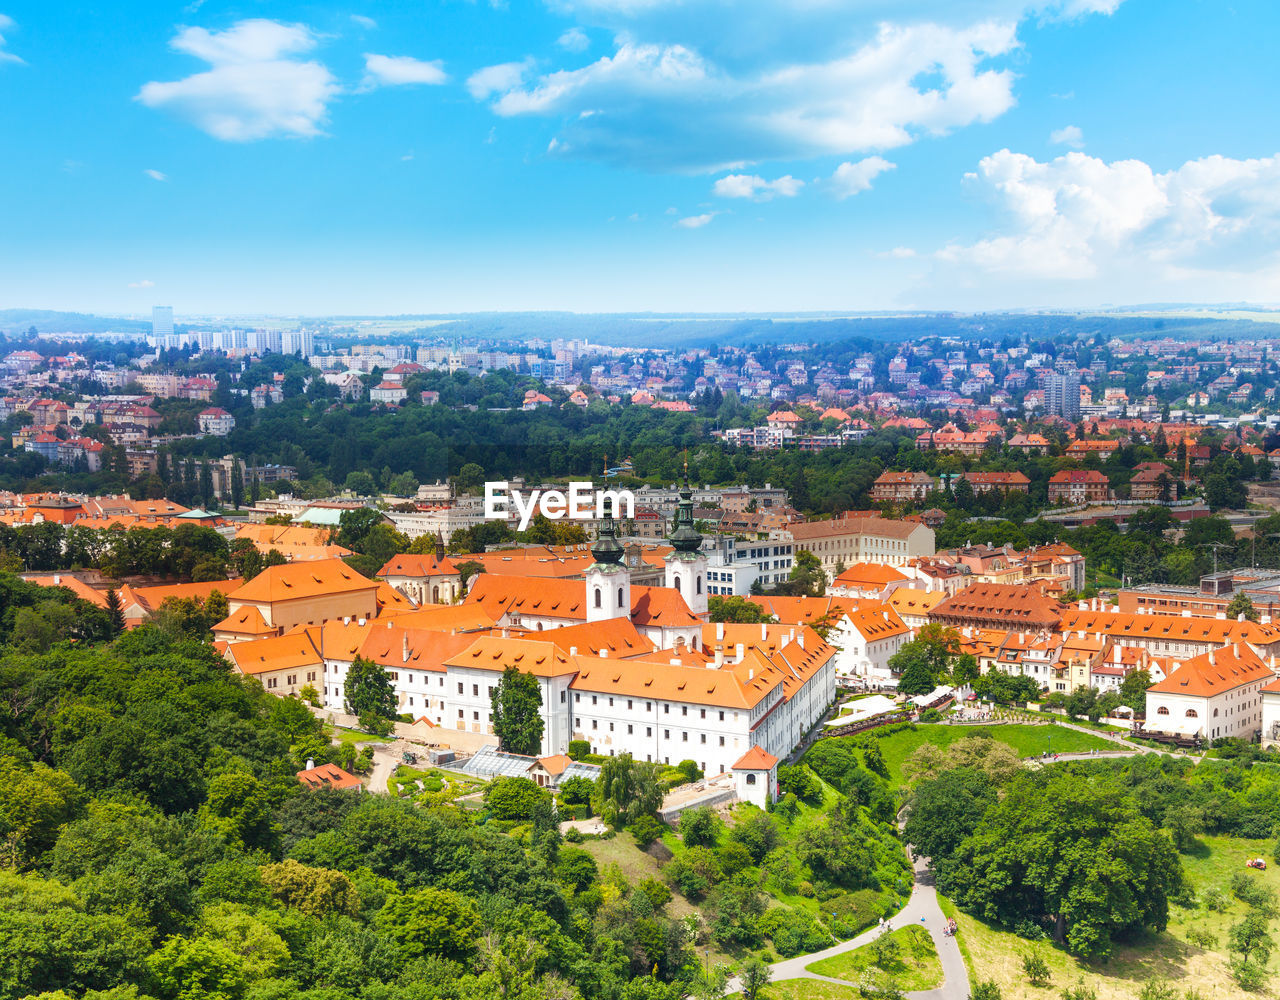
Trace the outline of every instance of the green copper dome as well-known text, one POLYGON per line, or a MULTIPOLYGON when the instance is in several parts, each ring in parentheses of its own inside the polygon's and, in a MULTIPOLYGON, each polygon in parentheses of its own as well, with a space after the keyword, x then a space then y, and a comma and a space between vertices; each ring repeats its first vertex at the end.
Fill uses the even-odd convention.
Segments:
POLYGON ((703 538, 694 526, 692 493, 686 473, 673 527, 669 540, 677 553, 692 553, 700 550, 703 538))
POLYGON ((625 552, 623 546, 617 541, 612 510, 612 498, 605 496, 604 517, 596 540, 591 550, 597 564, 616 565, 622 562, 625 552))

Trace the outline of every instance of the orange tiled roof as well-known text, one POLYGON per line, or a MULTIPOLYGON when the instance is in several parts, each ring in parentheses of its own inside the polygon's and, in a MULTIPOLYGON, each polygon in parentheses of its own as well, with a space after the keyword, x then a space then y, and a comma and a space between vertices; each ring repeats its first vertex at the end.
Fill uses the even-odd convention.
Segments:
POLYGON ((233 644, 227 648, 226 654, 241 673, 249 676, 280 670, 322 665, 322 660, 306 631, 278 636, 233 644))
POLYGON ((753 745, 743 756, 731 766, 731 770, 770 770, 778 763, 778 759, 757 745, 753 745))
POLYGON ((264 570, 229 596, 232 601, 247 602, 270 602, 311 598, 324 595, 376 590, 377 583, 364 577, 338 558, 307 563, 293 563, 270 567, 264 570))
POLYGON ((1259 680, 1275 677, 1274 673, 1248 643, 1238 643, 1210 651, 1185 661, 1163 680, 1148 688, 1148 692, 1180 694, 1198 697, 1212 697, 1259 680))

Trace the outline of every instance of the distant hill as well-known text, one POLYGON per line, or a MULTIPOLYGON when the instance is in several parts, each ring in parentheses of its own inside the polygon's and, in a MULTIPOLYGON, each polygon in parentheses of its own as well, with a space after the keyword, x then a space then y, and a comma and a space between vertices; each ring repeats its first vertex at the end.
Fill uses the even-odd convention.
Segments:
POLYGON ((33 326, 41 333, 74 333, 78 334, 116 332, 150 332, 151 325, 149 321, 97 316, 89 314, 32 309, 0 309, 0 333, 11 334, 24 334, 33 326))

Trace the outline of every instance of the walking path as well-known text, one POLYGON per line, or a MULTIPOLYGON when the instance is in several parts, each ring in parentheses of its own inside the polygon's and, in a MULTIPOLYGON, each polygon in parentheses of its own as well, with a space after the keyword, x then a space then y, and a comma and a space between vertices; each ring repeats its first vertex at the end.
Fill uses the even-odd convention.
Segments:
MULTIPOLYGON (((845 986, 853 990, 857 987, 849 981, 825 976, 809 971, 806 967, 827 958, 854 950, 870 943, 886 929, 898 929, 914 924, 920 924, 928 930, 940 959, 944 975, 943 985, 932 990, 907 992, 907 996, 915 1000, 966 1000, 970 990, 968 974, 955 938, 944 935, 945 918, 938 903, 932 875, 924 858, 914 858, 915 881, 911 895, 906 905, 886 922, 884 927, 873 927, 853 938, 819 952, 784 960, 770 966, 772 982, 794 979, 812 979, 845 986)), ((734 978, 727 987, 730 995, 741 990, 740 982, 734 978)))

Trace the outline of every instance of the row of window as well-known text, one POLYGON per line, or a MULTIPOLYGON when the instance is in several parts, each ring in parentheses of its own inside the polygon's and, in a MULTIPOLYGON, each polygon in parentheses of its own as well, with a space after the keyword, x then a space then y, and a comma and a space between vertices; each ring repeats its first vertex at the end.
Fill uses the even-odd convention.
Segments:
MULTIPOLYGON (((586 719, 578 718, 573 721, 575 731, 583 732, 586 719)), ((599 720, 592 719, 590 728, 591 732, 600 732, 599 720)), ((671 741, 671 730, 663 729, 662 740, 671 741)), ((653 737, 653 727, 645 726, 645 735, 648 739, 653 737)), ((701 733, 698 742, 705 746, 708 742, 707 734, 701 733)), ((635 735, 633 724, 626 724, 626 735, 635 735)), ((681 734, 680 742, 690 742, 688 732, 684 730, 681 734)), ((726 737, 721 734, 718 738, 718 745, 722 747, 726 746, 726 737)), ((611 733, 616 731, 614 722, 608 722, 607 731, 611 733)))

